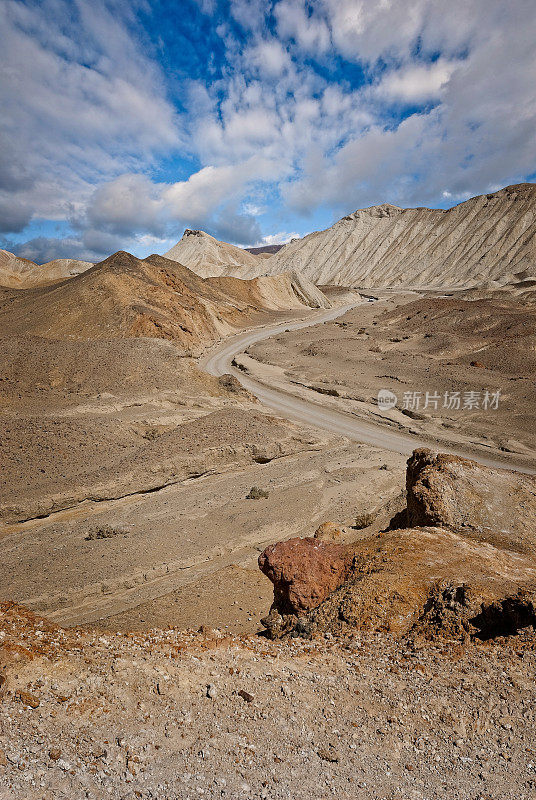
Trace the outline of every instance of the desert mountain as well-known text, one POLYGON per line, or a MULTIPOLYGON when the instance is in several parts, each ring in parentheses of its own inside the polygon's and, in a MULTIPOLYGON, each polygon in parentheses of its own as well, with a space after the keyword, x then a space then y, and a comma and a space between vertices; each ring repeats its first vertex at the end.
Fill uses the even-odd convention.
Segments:
POLYGON ((29 288, 66 279, 81 273, 93 266, 91 263, 74 259, 58 259, 39 265, 34 262, 17 256, 5 250, 0 250, 0 286, 11 288, 29 288))
POLYGON ((386 204, 359 210, 343 218, 330 228, 293 241, 243 276, 248 277, 261 272, 271 274, 297 269, 316 284, 331 284, 357 287, 426 286, 462 286, 481 285, 490 281, 510 282, 522 271, 528 280, 536 273, 536 184, 526 183, 507 187, 491 194, 478 196, 448 210, 422 208, 406 209, 386 204))
POLYGON ((5 250, 0 250, 0 285, 15 288, 22 286, 27 275, 36 265, 31 261, 21 258, 10 252, 5 250))
POLYGON ((0 327, 11 335, 34 335, 52 339, 98 339, 150 337, 172 340, 188 355, 198 354, 208 345, 225 335, 250 323, 255 312, 263 310, 280 310, 331 305, 326 297, 305 279, 287 274, 244 281, 228 277, 222 282, 217 279, 204 279, 175 261, 156 255, 141 260, 128 253, 120 251, 81 274, 61 283, 8 295, 0 309, 0 327))
POLYGON ((232 274, 239 278, 249 269, 254 270, 260 262, 256 255, 233 245, 218 240, 203 231, 186 229, 179 242, 164 255, 167 258, 178 262, 186 266, 204 278, 232 274))

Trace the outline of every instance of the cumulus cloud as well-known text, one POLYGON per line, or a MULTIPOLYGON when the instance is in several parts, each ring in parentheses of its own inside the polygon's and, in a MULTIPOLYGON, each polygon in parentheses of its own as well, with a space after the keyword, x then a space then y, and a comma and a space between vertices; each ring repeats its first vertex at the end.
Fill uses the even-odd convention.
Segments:
POLYGON ((110 182, 98 187, 90 199, 86 214, 87 223, 93 228, 101 228, 117 234, 129 235, 139 231, 162 234, 164 229, 163 202, 160 189, 145 176, 137 174, 125 174, 110 182))
POLYGON ((8 196, 2 196, 0 193, 0 233, 17 233, 23 230, 29 223, 32 216, 32 210, 26 203, 17 200, 8 196))
POLYGON ((332 26, 345 9, 349 12, 334 39, 335 45, 349 54, 356 47, 370 59, 391 56, 402 60, 383 73, 378 83, 362 93, 371 104, 372 122, 359 128, 331 152, 319 151, 304 160, 304 170, 282 188, 289 206, 303 214, 321 205, 343 211, 387 200, 406 204, 436 203, 446 197, 459 200, 523 178, 534 171, 536 151, 532 132, 536 123, 536 103, 533 90, 536 74, 533 46, 535 27, 526 0, 518 0, 507 7, 497 2, 465 4, 460 1, 451 7, 457 26, 437 3, 407 3, 408 21, 397 26, 397 3, 326 3, 332 26), (381 108, 388 100, 409 103, 436 101, 431 109, 423 109, 402 120, 382 119, 381 108), (417 38, 424 50, 443 47, 450 57, 427 63, 413 53, 417 38), (389 25, 386 14, 390 8, 394 15, 389 25))
POLYGON ((275 6, 274 15, 277 21, 277 27, 278 33, 282 38, 294 40, 302 49, 309 53, 320 54, 324 53, 330 45, 330 31, 327 22, 321 14, 310 13, 310 5, 303 0, 282 0, 275 6))
POLYGON ((252 204, 241 204, 241 197, 248 186, 269 174, 269 164, 254 158, 239 165, 203 168, 185 180, 173 183, 153 182, 147 177, 139 174, 126 174, 98 187, 90 198, 84 213, 72 219, 72 224, 82 232, 85 246, 96 252, 104 252, 115 244, 119 245, 121 235, 125 241, 134 237, 140 242, 149 235, 156 241, 165 239, 173 230, 177 231, 182 226, 205 229, 217 236, 233 242, 249 244, 261 236, 261 230, 252 204))
MULTIPOLYGON (((139 34, 137 15, 142 5, 105 0, 44 0, 38 4, 7 0, 0 11, 6 45, 0 56, 7 66, 2 89, 2 129, 6 145, 0 149, 0 209, 5 230, 20 231, 31 215, 72 222, 80 252, 103 253, 179 237, 183 226, 200 228, 235 243, 263 242, 263 231, 299 225, 295 220, 283 222, 290 211, 304 217, 320 207, 327 221, 354 208, 388 200, 404 205, 449 202, 529 176, 535 169, 534 131, 536 120, 533 0, 452 0, 448 7, 440 0, 230 0, 227 16, 215 0, 196 0, 204 34, 207 25, 217 42, 207 57, 207 75, 166 73, 139 34), (176 181, 170 166, 178 150, 196 165, 190 176, 176 181), (176 109, 167 97, 181 97, 176 109)), ((56 240, 33 242, 32 249, 64 248, 56 240)))
POLYGON ((448 82, 456 67, 456 62, 449 62, 441 59, 433 63, 408 65, 400 69, 391 71, 383 77, 376 90, 376 95, 387 100, 399 101, 403 103, 421 103, 439 98, 442 90, 448 82))
POLYGON ((37 216, 58 219, 64 217, 68 203, 83 203, 100 179, 146 163, 154 153, 178 146, 179 139, 174 108, 167 100, 163 77, 157 65, 142 53, 132 27, 131 5, 82 0, 74 4, 61 0, 24 4, 15 0, 8 0, 0 6, 3 74, 0 91, 3 137, 10 145, 0 149, 0 177, 2 184, 30 207, 37 216))
POLYGON ((275 78, 279 76, 286 70, 290 68, 291 62, 289 54, 279 41, 273 39, 262 41, 255 45, 247 54, 252 66, 257 69, 262 76, 275 78))

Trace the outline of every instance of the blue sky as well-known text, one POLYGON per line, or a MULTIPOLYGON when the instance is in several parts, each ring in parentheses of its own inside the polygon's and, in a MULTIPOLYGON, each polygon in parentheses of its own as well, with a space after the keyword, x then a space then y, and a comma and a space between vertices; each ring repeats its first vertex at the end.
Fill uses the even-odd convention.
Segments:
POLYGON ((473 195, 536 177, 536 18, 533 0, 344 0, 159 0, 42 0, 35 2, 6 1, 1 5, 0 246, 40 262, 63 256, 97 261, 119 248, 141 255, 165 251, 180 238, 185 227, 201 228, 218 237, 244 246, 280 242, 329 225, 348 212, 377 203, 449 207, 473 195))

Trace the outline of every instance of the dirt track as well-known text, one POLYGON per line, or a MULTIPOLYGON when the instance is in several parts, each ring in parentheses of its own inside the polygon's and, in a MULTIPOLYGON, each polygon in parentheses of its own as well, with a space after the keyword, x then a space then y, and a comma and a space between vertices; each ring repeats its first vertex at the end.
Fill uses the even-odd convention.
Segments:
MULTIPOLYGON (((404 455, 410 455, 415 448, 435 444, 433 437, 425 438, 395 430, 380 422, 372 423, 314 400, 313 392, 299 396, 295 386, 281 375, 275 376, 273 371, 259 364, 255 363, 255 375, 247 374, 247 367, 241 362, 242 370, 232 365, 236 357, 254 344, 282 333, 320 325, 342 316, 360 304, 352 304, 325 312, 319 312, 306 320, 268 326, 235 336, 214 348, 199 361, 200 366, 214 377, 229 373, 236 377, 249 392, 253 394, 266 406, 292 421, 321 428, 350 439, 404 455)), ((441 450, 475 459, 488 467, 509 468, 529 474, 535 474, 536 470, 523 459, 509 456, 498 458, 491 458, 474 447, 461 447, 446 443, 443 439, 441 443, 441 450)))

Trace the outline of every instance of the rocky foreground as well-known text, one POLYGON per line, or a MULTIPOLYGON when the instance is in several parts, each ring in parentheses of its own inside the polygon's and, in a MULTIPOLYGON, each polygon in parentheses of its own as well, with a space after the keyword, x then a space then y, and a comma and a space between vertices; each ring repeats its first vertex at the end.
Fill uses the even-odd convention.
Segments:
POLYGON ((369 520, 359 520, 353 533, 324 523, 311 538, 293 539, 266 548, 258 563, 274 584, 274 603, 265 624, 269 636, 235 637, 207 628, 194 633, 170 629, 140 633, 106 634, 78 629, 64 630, 10 602, 0 604, 1 669, 0 674, 0 798, 122 798, 326 798, 390 800, 468 799, 475 800, 528 800, 536 795, 536 707, 534 702, 536 565, 531 538, 536 506, 535 479, 483 468, 471 461, 420 450, 407 463, 407 506, 382 533, 366 533, 369 520), (490 522, 498 507, 503 509, 495 527, 490 522))
POLYGON ((422 647, 386 634, 355 634, 343 642, 329 636, 313 641, 290 639, 278 644, 258 638, 230 638, 213 631, 189 635, 174 630, 109 636, 56 629, 16 606, 1 605, 3 657, 11 659, 2 688, 0 796, 3 800, 98 798, 254 798, 428 800, 432 798, 529 799, 536 793, 536 712, 534 702, 535 641, 532 635, 467 644, 435 642, 422 647))

